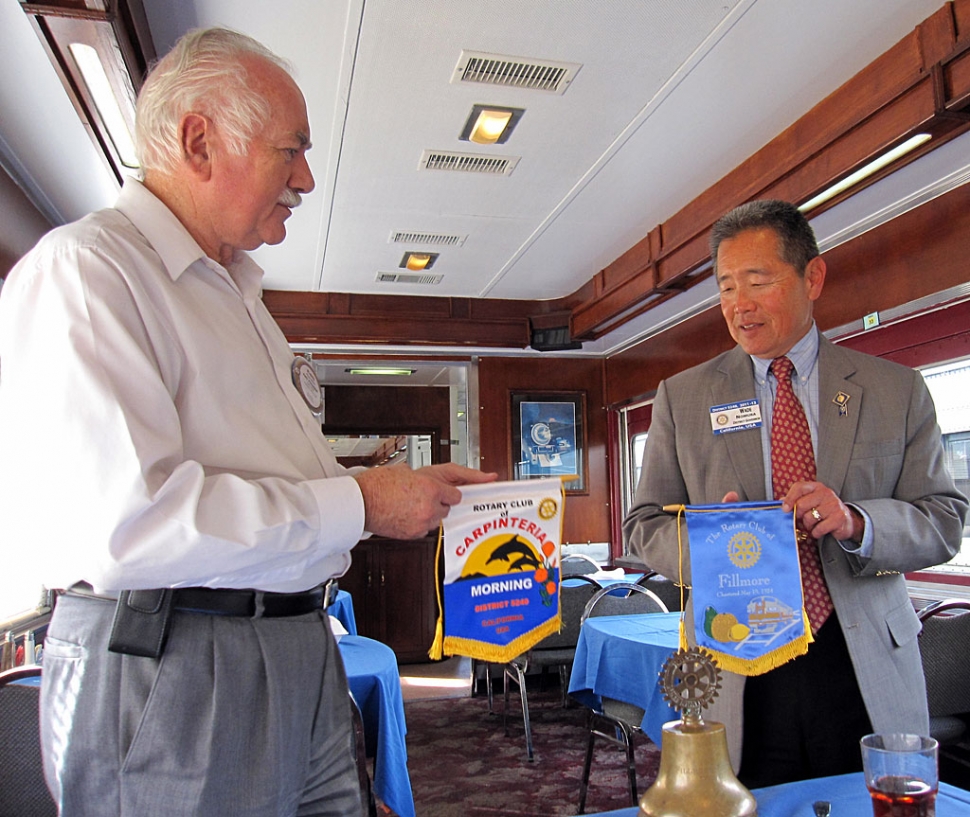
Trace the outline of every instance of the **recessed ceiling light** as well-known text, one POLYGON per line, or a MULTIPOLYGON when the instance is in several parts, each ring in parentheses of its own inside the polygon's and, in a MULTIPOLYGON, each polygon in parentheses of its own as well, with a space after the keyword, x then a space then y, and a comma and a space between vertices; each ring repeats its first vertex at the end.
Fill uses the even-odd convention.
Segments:
POLYGON ((406 252, 398 266, 414 271, 419 271, 431 269, 438 257, 439 253, 406 252))
POLYGON ((475 104, 472 109, 459 138, 464 141, 470 141, 480 144, 504 144, 524 113, 524 109, 481 105, 475 104))

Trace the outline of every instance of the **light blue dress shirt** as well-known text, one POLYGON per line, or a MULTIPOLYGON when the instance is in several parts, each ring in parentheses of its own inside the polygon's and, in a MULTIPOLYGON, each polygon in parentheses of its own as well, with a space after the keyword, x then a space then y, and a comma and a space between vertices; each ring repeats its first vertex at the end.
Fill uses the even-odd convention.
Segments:
MULTIPOLYGON (((813 324, 811 330, 786 353, 795 368, 792 377, 793 392, 803 406, 812 439, 813 453, 817 459, 818 444, 819 400, 818 369, 817 365, 819 344, 817 327, 813 324)), ((772 410, 777 388, 777 378, 768 372, 772 361, 751 356, 758 399, 761 405, 762 419, 761 432, 765 481, 765 497, 773 498, 770 439, 772 410)), ((856 547, 855 542, 838 540, 845 551, 867 559, 872 551, 872 537, 870 520, 867 514, 855 505, 848 505, 865 519, 865 529, 862 543, 856 547)))

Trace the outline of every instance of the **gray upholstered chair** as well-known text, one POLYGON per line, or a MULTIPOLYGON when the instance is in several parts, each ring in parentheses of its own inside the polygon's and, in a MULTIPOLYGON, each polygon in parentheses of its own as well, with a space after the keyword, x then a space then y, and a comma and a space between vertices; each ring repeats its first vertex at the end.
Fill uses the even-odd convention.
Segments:
POLYGON ((662 600, 669 611, 682 611, 689 596, 689 588, 685 587, 683 591, 683 605, 682 603, 681 588, 673 581, 655 572, 651 572, 646 574, 640 579, 636 583, 650 590, 662 600))
MULTIPOLYGON (((641 724, 645 711, 638 706, 612 698, 601 697, 601 709, 590 709, 587 717, 588 737, 580 790, 578 814, 584 813, 596 737, 602 738, 623 748, 626 754, 631 805, 636 806, 638 802, 638 795, 633 733, 642 733, 641 724)), ((667 613, 668 609, 660 597, 639 583, 625 582, 610 585, 597 592, 587 603, 582 619, 583 623, 591 616, 667 613)))
POLYGON ((930 735, 938 740, 941 746, 958 742, 967 735, 967 720, 970 716, 970 601, 949 599, 930 604, 918 613, 923 626, 919 639, 919 643, 927 689, 927 698, 930 717, 930 735))
POLYGON ((566 707, 568 682, 579 634, 581 619, 587 603, 602 587, 596 582, 583 574, 564 578, 559 587, 561 619, 560 632, 549 635, 528 651, 506 663, 503 670, 504 692, 503 724, 506 735, 509 735, 508 720, 510 682, 518 686, 524 725, 528 761, 534 760, 534 755, 527 690, 526 675, 530 669, 555 667, 559 674, 561 705, 566 707))
POLYGON ((600 571, 600 565, 590 557, 584 554, 569 554, 562 557, 560 564, 560 569, 562 578, 579 575, 589 575, 600 571))
POLYGON ((38 665, 12 669, 0 673, 0 815, 15 815, 19 817, 56 817, 57 809, 44 780, 40 748, 39 709, 39 685, 19 682, 40 678, 41 669, 38 665))

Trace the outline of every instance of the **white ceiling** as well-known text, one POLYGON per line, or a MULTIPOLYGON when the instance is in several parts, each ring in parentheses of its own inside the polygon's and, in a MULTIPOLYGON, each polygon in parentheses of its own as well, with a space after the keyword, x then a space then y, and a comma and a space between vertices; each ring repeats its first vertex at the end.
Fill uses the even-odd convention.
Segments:
MULTIPOLYGON (((314 147, 309 158, 318 186, 291 218, 285 243, 255 253, 267 271, 266 288, 523 299, 555 298, 572 292, 850 78, 942 5, 942 0, 441 0, 144 0, 156 47, 163 53, 180 34, 194 26, 225 25, 253 35, 290 62, 307 99, 314 147), (462 50, 582 65, 563 94, 451 82, 462 50), (460 247, 442 247, 433 272, 443 276, 435 286, 375 283, 377 273, 396 271, 404 250, 430 248, 389 243, 393 230, 468 236, 460 247), (459 134, 474 103, 523 107, 526 112, 506 145, 483 147, 459 141, 459 134), (512 174, 499 177, 418 169, 420 156, 428 149, 521 158, 512 174)), ((7 168, 55 223, 113 202, 115 191, 16 0, 0 0, 0 153, 7 168)), ((684 295, 641 318, 637 332, 684 309, 684 295)), ((871 195, 865 213, 844 207, 854 224, 887 205, 871 195)), ((829 215, 831 233, 848 227, 829 215)), ((609 339, 583 351, 608 351, 609 339)), ((688 298, 710 297, 701 287, 688 298)))

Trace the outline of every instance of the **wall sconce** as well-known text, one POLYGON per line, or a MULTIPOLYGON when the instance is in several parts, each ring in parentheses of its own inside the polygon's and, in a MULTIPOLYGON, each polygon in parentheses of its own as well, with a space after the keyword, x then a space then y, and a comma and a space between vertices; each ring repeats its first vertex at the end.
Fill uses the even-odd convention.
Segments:
POLYGON ((133 144, 135 97, 156 54, 141 0, 118 0, 109 4, 99 0, 48 0, 42 5, 22 2, 22 8, 28 16, 84 126, 119 183, 138 166, 133 144))
POLYGON ((472 109, 459 138, 464 141, 470 141, 479 144, 503 144, 507 141, 513 130, 524 113, 524 109, 481 105, 475 104, 472 109))

